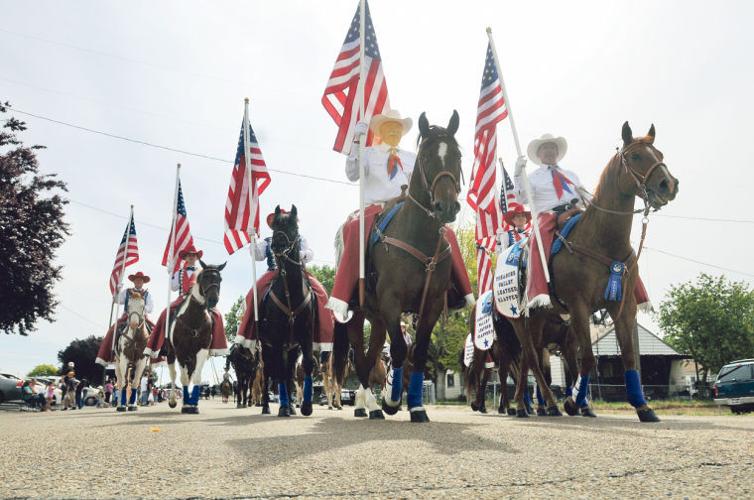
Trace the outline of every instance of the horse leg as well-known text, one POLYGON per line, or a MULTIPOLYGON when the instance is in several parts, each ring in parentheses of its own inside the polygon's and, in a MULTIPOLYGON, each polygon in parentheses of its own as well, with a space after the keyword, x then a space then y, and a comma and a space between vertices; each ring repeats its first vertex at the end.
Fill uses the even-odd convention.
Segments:
POLYGON ((395 316, 384 322, 391 340, 390 346, 391 360, 391 365, 387 375, 382 400, 382 410, 389 415, 395 415, 401 408, 403 389, 404 361, 405 363, 408 349, 400 325, 400 309, 399 305, 395 305, 391 308, 383 307, 383 310, 399 311, 395 316))
POLYGON ((571 330, 580 352, 580 364, 578 372, 578 376, 571 391, 576 407, 584 416, 591 417, 596 416, 590 407, 588 395, 590 376, 595 366, 595 360, 592 349, 591 337, 589 323, 590 312, 584 304, 579 303, 575 303, 570 307, 571 315, 571 330))
MULTIPOLYGON (((407 403, 411 418, 411 422, 430 422, 423 404, 423 391, 424 373, 432 331, 439 317, 444 305, 444 296, 435 300, 431 307, 425 308, 424 314, 417 326, 416 337, 416 343, 412 353, 412 360, 413 368, 408 386, 407 403)), ((397 330, 391 330, 391 340, 395 337, 403 338, 398 321, 397 330)))
POLYGON ((296 367, 298 356, 298 350, 294 350, 293 355, 289 351, 288 360, 288 365, 284 377, 285 382, 287 389, 287 393, 289 397, 289 407, 291 416, 296 415, 295 404, 293 400, 293 394, 296 393, 296 385, 295 381, 296 373, 296 367))
MULTIPOLYGON (((143 373, 146 366, 146 358, 142 357, 135 364, 134 362, 134 367, 133 380, 139 384, 143 373)), ((136 411, 139 407, 135 404, 129 404, 128 411, 136 411)), ((135 393, 135 391, 132 392, 135 393)))
POLYGON ((184 366, 181 366, 181 372, 180 376, 182 387, 182 402, 181 413, 188 413, 190 412, 188 408, 191 406, 191 398, 189 392, 190 377, 189 374, 188 367, 184 366))
POLYGON ((277 385, 278 389, 279 408, 278 417, 290 417, 290 401, 286 376, 289 354, 287 350, 283 349, 276 358, 278 362, 273 371, 273 382, 277 385))
MULTIPOLYGON (((117 362, 115 366, 117 387, 116 390, 119 391, 118 404, 115 411, 122 412, 126 411, 126 389, 125 372, 122 367, 125 356, 119 356, 117 362)), ((126 365, 127 367, 127 360, 125 360, 126 365)))
POLYGON ((624 298, 625 303, 620 315, 618 315, 619 305, 613 302, 608 309, 611 316, 614 320, 616 335, 621 352, 625 373, 625 383, 628 402, 634 407, 641 422, 660 422, 659 418, 648 405, 644 395, 637 364, 636 350, 640 347, 635 345, 633 332, 636 327, 636 304, 632 294, 633 284, 629 281, 628 293, 632 296, 624 298))
POLYGON ((302 361, 303 369, 303 387, 301 388, 300 403, 301 414, 304 416, 310 416, 313 411, 312 399, 313 397, 313 375, 315 360, 314 360, 312 339, 311 336, 307 336, 302 345, 303 357, 302 361))
MULTIPOLYGON (((577 345, 575 336, 569 326, 569 330, 561 344, 561 352, 562 358, 565 363, 567 372, 569 373, 573 382, 577 381, 579 377, 579 365, 577 355, 577 345)), ((578 415, 579 409, 575 402, 576 395, 572 390, 572 386, 566 387, 566 398, 564 402, 564 409, 568 415, 573 416, 578 415)), ((590 406, 582 410, 586 416, 596 416, 590 406)))
MULTIPOLYGON (((354 404, 354 417, 367 417, 366 403, 367 397, 366 392, 370 367, 367 360, 364 348, 364 337, 363 328, 365 319, 363 313, 357 313, 347 325, 348 337, 354 353, 354 363, 356 372, 360 385, 356 392, 354 404)), ((340 405, 340 392, 343 381, 339 380, 336 396, 340 405)))
POLYGON ((528 359, 526 354, 523 349, 524 344, 531 341, 525 319, 521 319, 511 321, 513 327, 522 349, 518 361, 518 372, 515 377, 516 387, 514 398, 516 402, 516 416, 520 418, 525 418, 529 416, 526 405, 525 396, 528 390, 528 359))
MULTIPOLYGON (((546 380, 540 364, 540 353, 534 345, 541 345, 542 331, 544 324, 544 317, 535 313, 528 319, 528 323, 523 330, 524 336, 518 338, 521 344, 523 360, 527 367, 531 369, 537 384, 541 391, 547 406, 546 413, 549 416, 563 416, 558 408, 554 395, 546 382, 546 380)), ((523 379, 519 384, 520 388, 522 384, 527 387, 527 371, 522 370, 521 377, 523 379)), ((517 337, 520 329, 516 328, 517 337)))
POLYGON ((372 324, 370 339, 370 344, 366 355, 367 363, 369 367, 369 374, 367 377, 367 384, 365 387, 365 404, 369 413, 369 419, 373 419, 384 420, 384 415, 382 410, 377 402, 372 390, 372 383, 371 376, 382 353, 384 346, 386 334, 385 326, 381 321, 376 319, 372 324))
POLYGON ((199 414, 198 405, 202 389, 201 385, 203 366, 209 357, 209 349, 201 349, 196 353, 195 360, 194 372, 191 375, 192 386, 191 391, 191 399, 192 405, 190 408, 189 413, 195 414, 199 414))
POLYGON ((272 348, 264 348, 262 351, 263 362, 262 373, 262 414, 270 414, 269 399, 269 380, 272 375, 272 348))
MULTIPOLYGON (((546 383, 548 387, 551 383, 551 376, 549 358, 549 351, 546 349, 542 349, 540 357, 540 368, 544 374, 546 383)), ((542 390, 539 384, 537 384, 535 390, 535 394, 537 402, 537 408, 536 410, 537 416, 547 416, 546 405, 542 390)))
POLYGON ((177 406, 176 391, 177 391, 176 384, 176 380, 177 376, 175 364, 175 356, 168 354, 168 366, 171 386, 170 390, 169 401, 168 403, 170 408, 174 408, 177 406))

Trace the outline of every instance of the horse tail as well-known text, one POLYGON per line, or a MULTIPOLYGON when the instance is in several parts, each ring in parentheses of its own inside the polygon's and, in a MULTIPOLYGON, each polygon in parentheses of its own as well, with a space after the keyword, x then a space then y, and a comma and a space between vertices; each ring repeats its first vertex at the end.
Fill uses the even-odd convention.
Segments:
POLYGON ((347 325, 336 321, 334 327, 334 337, 332 359, 333 375, 340 386, 343 382, 346 363, 348 360, 349 343, 347 329, 347 325))

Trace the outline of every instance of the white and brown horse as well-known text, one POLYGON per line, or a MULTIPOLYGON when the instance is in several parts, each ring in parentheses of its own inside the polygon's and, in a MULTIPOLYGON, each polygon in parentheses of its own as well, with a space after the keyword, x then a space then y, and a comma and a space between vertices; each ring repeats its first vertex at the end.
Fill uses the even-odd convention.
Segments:
MULTIPOLYGON (((175 388, 176 373, 175 362, 179 362, 181 369, 181 383, 183 387, 183 400, 182 413, 198 414, 198 405, 201 389, 202 368, 209 356, 215 318, 210 310, 216 306, 219 300, 222 271, 226 265, 208 265, 201 261, 202 269, 198 274, 189 296, 180 306, 171 322, 166 340, 167 348, 167 358, 171 380, 171 387, 175 388), (189 385, 193 386, 189 392, 189 385)), ((174 388, 170 396, 169 404, 172 409, 177 405, 174 388)))
POLYGON ((148 362, 148 358, 143 355, 150 334, 145 319, 145 300, 142 294, 131 289, 127 295, 125 307, 127 320, 116 332, 114 356, 115 371, 117 382, 117 388, 121 391, 117 411, 137 411, 136 399, 137 393, 136 389, 148 362), (130 388, 130 396, 127 403, 127 392, 130 388))

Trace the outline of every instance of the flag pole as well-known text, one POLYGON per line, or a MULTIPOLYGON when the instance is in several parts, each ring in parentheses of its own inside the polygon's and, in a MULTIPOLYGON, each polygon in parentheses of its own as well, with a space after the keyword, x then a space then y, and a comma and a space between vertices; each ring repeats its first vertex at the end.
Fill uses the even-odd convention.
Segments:
POLYGON ((258 307, 257 300, 258 294, 257 285, 256 262, 256 231, 254 225, 256 218, 256 205, 253 200, 258 199, 256 184, 253 181, 250 157, 250 145, 248 133, 250 128, 248 115, 249 99, 247 96, 244 100, 243 141, 245 165, 248 182, 249 210, 249 217, 248 234, 251 246, 252 264, 252 279, 253 299, 254 321, 258 323, 258 307))
MULTIPOLYGON (((167 269, 168 277, 165 334, 165 339, 169 338, 171 326, 171 313, 170 309, 171 301, 171 288, 175 257, 175 229, 177 220, 177 208, 180 179, 180 174, 181 164, 177 162, 176 169, 176 174, 174 192, 174 199, 171 210, 170 241, 169 243, 167 269)), ((179 282, 179 295, 181 292, 179 282)))
MULTIPOLYGON (((487 26, 486 30, 493 55, 501 86, 504 99, 517 152, 518 158, 523 156, 508 95, 506 86, 504 82, 502 73, 492 34, 491 28, 487 26)), ((523 184, 529 203, 532 214, 532 220, 534 233, 536 237, 538 251, 539 253, 546 282, 549 283, 550 279, 548 267, 543 247, 541 243, 542 240, 539 227, 537 210, 533 202, 533 197, 528 177, 524 166, 523 184)))
MULTIPOLYGON (((364 192, 365 188, 364 145, 366 139, 366 135, 359 137, 358 146, 359 186, 359 301, 360 306, 364 306, 365 296, 365 247, 364 243, 365 235, 365 220, 364 211, 365 205, 364 200, 365 196, 364 192)), ((367 0, 360 0, 360 57, 359 61, 360 67, 360 75, 357 87, 357 98, 359 106, 359 120, 364 121, 364 91, 365 69, 364 65, 365 49, 366 11, 365 5, 367 0)))
MULTIPOLYGON (((130 214, 126 230, 126 238, 124 250, 124 254, 119 279, 119 284, 120 286, 115 289, 119 292, 122 286, 125 270, 128 253, 128 249, 130 238, 131 226, 133 222, 133 204, 130 207, 130 214)), ((116 295, 113 299, 113 302, 116 306, 116 322, 119 315, 119 304, 117 304, 116 295)), ((114 333, 111 348, 114 352, 115 344, 115 339, 116 335, 114 333)), ((111 315, 110 324, 112 324, 112 306, 111 309, 111 315)))

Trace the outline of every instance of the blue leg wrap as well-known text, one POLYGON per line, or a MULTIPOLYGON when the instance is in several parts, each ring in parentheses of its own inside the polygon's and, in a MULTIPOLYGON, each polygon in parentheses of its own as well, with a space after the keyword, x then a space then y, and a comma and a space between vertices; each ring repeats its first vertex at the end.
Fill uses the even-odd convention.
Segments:
POLYGON ((129 400, 129 405, 135 405, 137 397, 137 392, 136 390, 132 390, 131 393, 129 400))
POLYGON ((191 404, 194 405, 198 405, 200 395, 201 391, 201 386, 197 385, 192 386, 191 397, 191 404))
POLYGON ((528 413, 533 413, 531 395, 527 384, 524 394, 524 402, 526 409, 528 413))
POLYGON ((391 401, 396 402, 400 402, 402 398, 402 393, 403 371, 403 367, 399 368, 392 368, 392 387, 390 397, 391 401))
POLYGON ((183 403, 184 405, 191 404, 188 388, 188 386, 183 386, 183 403))
POLYGON ((278 386, 279 392, 279 401, 281 406, 288 406, 289 404, 289 398, 286 384, 281 382, 278 386))
POLYGON ((424 378, 424 372, 412 372, 410 378, 408 390, 407 404, 409 409, 422 406, 422 394, 424 378))
POLYGON ((627 370, 625 373, 625 378, 627 398, 629 402, 633 407, 638 408, 647 404, 647 403, 644 397, 638 370, 627 370))
POLYGON ((545 406, 546 402, 542 394, 538 385, 537 384, 536 391, 536 395, 537 401, 539 406, 545 406))
POLYGON ((126 398, 127 392, 126 388, 123 388, 121 391, 121 395, 119 399, 119 406, 125 406, 126 404, 127 396, 126 398))
POLYGON ((306 402, 311 402, 313 394, 312 377, 310 376, 305 376, 304 380, 303 395, 303 400, 306 402))
POLYGON ((587 398, 590 375, 586 374, 587 375, 581 375, 580 383, 575 401, 578 407, 582 408, 584 407, 588 407, 588 402, 587 398))

